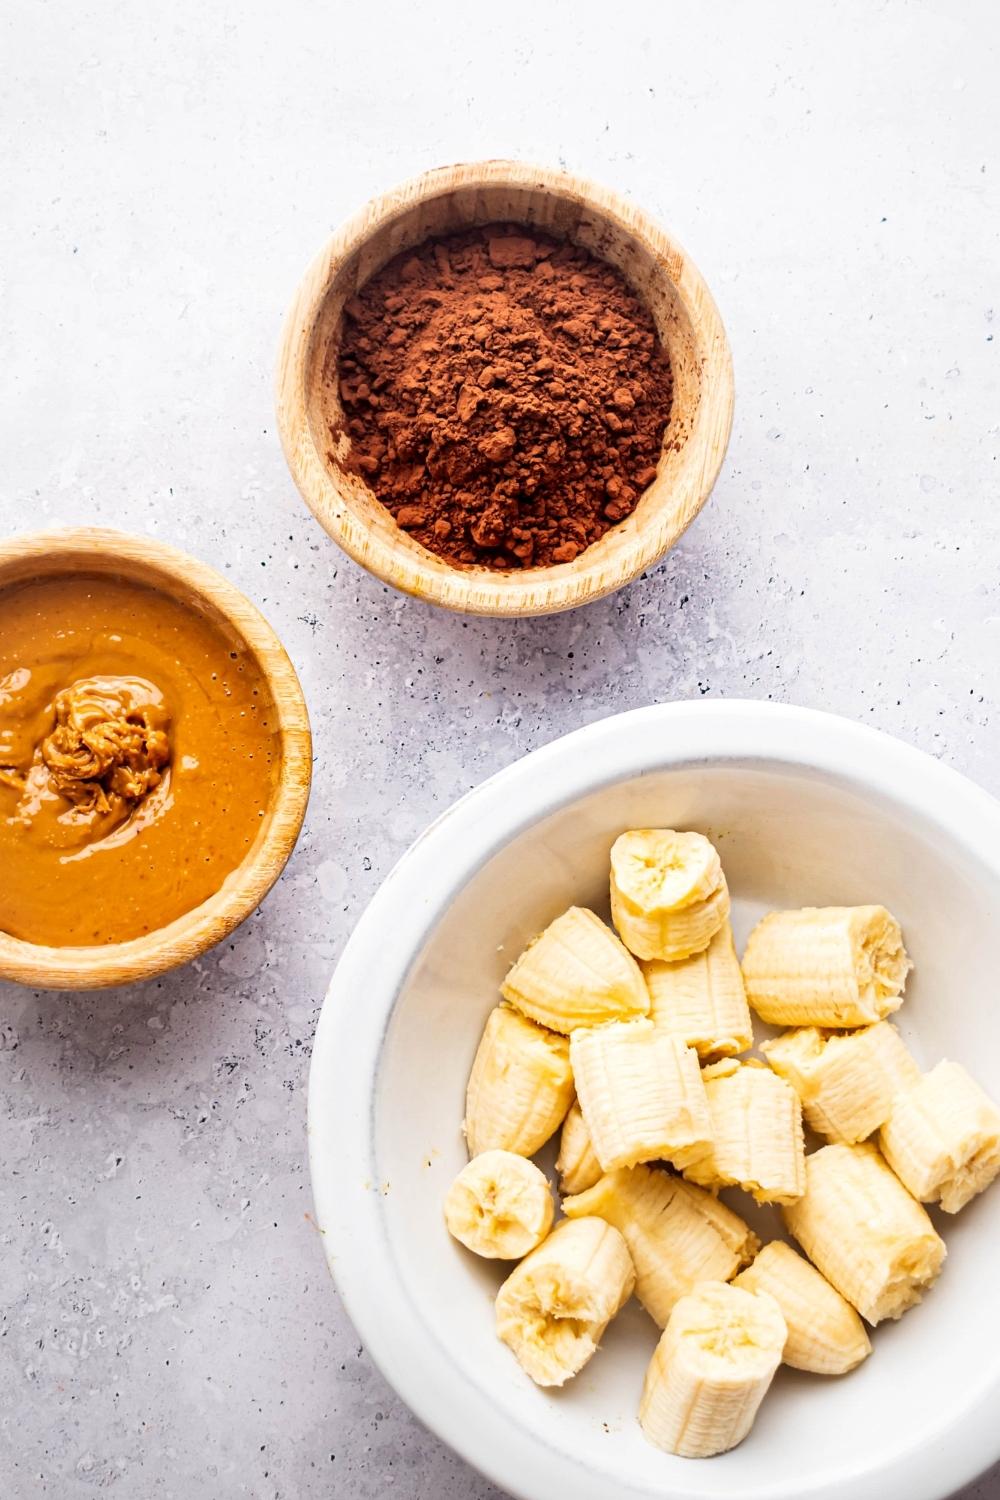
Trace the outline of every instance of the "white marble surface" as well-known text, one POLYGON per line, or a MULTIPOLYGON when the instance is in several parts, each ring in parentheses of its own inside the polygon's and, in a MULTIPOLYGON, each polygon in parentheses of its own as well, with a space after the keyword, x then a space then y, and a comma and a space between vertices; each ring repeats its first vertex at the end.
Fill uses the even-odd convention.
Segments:
MULTIPOLYGON (((6 1500, 79 1500, 104 1489, 131 1500, 309 1500, 322 1496, 496 1500, 498 1494, 418 1426, 371 1367, 338 1305, 312 1221, 304 1152, 305 1077, 311 1039, 328 974, 355 917, 404 846, 459 793, 530 748, 593 718, 657 699, 744 694, 825 707, 898 733, 999 791, 1000 522, 997 515, 1000 23, 993 3, 627 4, 269 4, 25 0, 2 13, 4 171, 0 303, 0 533, 95 520, 166 538, 227 570, 278 626, 301 672, 317 730, 316 782, 305 833, 278 889, 231 942, 189 969, 132 991, 81 999, 0 987, 0 1487, 6 1500), (666 564, 619 596, 565 617, 505 625, 450 617, 387 592, 339 555, 296 498, 275 437, 270 379, 282 310, 305 263, 334 224, 372 194, 430 165, 503 153, 561 163, 631 194, 670 225, 714 287, 734 345, 739 403, 731 450, 713 500, 666 564)), ((999 1500, 1000 1473, 970 1493, 999 1500)))

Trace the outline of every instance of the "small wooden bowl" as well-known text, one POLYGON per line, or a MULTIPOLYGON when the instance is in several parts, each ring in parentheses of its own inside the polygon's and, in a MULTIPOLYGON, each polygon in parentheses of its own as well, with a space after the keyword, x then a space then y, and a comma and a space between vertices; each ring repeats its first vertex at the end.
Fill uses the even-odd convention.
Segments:
POLYGON ((675 241, 631 203, 602 188, 569 175, 514 162, 494 161, 437 169, 374 200, 335 234, 305 274, 284 325, 277 378, 278 421, 287 462, 301 494, 327 531, 351 557, 390 585, 445 607, 476 614, 503 616, 537 615, 572 608, 617 589, 659 560, 681 535, 706 500, 718 475, 731 429, 734 396, 731 354, 718 310, 698 270, 675 241), (675 397, 656 477, 631 515, 573 561, 550 567, 500 573, 481 567, 457 568, 417 543, 399 527, 362 478, 348 471, 331 451, 328 414, 338 396, 328 374, 339 343, 343 306, 388 260, 430 236, 505 219, 565 237, 618 267, 649 307, 673 367, 675 397))
POLYGON ((35 987, 78 990, 101 988, 144 980, 193 959, 223 939, 253 911, 277 879, 293 849, 304 818, 311 778, 311 738, 306 706, 294 668, 268 622, 236 588, 208 566, 162 543, 109 530, 80 528, 12 538, 0 542, 0 588, 25 580, 81 572, 116 575, 154 588, 217 621, 236 634, 255 657, 273 695, 279 722, 281 764, 271 806, 251 850, 219 891, 197 907, 157 931, 127 942, 87 947, 52 947, 29 943, 0 932, 0 978, 35 987))

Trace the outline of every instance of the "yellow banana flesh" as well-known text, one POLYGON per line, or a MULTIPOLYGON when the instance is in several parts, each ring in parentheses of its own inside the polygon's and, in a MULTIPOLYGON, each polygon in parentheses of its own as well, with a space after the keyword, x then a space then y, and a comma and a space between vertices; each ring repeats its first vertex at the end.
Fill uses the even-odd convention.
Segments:
POLYGON ((501 1004, 490 1013, 468 1081, 464 1129, 470 1156, 475 1157, 488 1150, 500 1149, 531 1157, 559 1129, 572 1101, 574 1092, 568 1039, 540 1027, 509 1007, 501 1004))
POLYGON ((889 1119, 880 1133, 880 1144, 888 1162, 908 1190, 921 1201, 938 1203, 947 1213, 957 1213, 1000 1174, 1000 1110, 962 1066, 952 1061, 942 1061, 907 1091, 896 1096, 889 1119))
POLYGON ((649 1017, 658 1029, 676 1036, 695 1049, 703 1063, 744 1052, 753 1045, 752 1023, 730 925, 727 920, 703 951, 673 964, 652 959, 641 964, 650 999, 649 1017))
POLYGON ((582 1192, 596 1183, 602 1175, 602 1168, 595 1154, 578 1102, 573 1103, 562 1126, 559 1154, 555 1165, 560 1177, 560 1193, 564 1196, 582 1192))
POLYGON ((600 1218, 561 1221, 542 1244, 521 1261, 501 1287, 496 1300, 496 1330, 499 1338, 510 1348, 527 1374, 540 1386, 560 1386, 579 1371, 595 1353, 606 1326, 630 1297, 636 1279, 627 1247, 620 1233, 600 1218))
POLYGON ((760 1241, 742 1218, 715 1195, 677 1176, 673 1178, 678 1196, 695 1209, 700 1216, 709 1223, 725 1244, 736 1255, 739 1266, 743 1266, 753 1259, 760 1246, 760 1241))
POLYGON ((593 1149, 604 1172, 650 1160, 666 1159, 679 1166, 704 1150, 712 1138, 709 1112, 696 1054, 673 1037, 658 1032, 652 1023, 645 1019, 572 1032, 570 1040, 570 1059, 580 1106, 593 1149))
POLYGON ((647 1438, 659 1448, 682 1457, 702 1458, 731 1450, 747 1436, 781 1359, 787 1336, 786 1324, 777 1301, 766 1292, 753 1292, 720 1282, 707 1281, 677 1303, 647 1370, 639 1410, 640 1423, 647 1438))
POLYGON ((487 1258, 515 1260, 525 1256, 542 1242, 552 1226, 555 1205, 548 1181, 538 1167, 524 1157, 504 1150, 491 1150, 473 1158, 457 1175, 445 1199, 444 1210, 446 1225, 451 1234, 474 1253, 487 1258))
POLYGON ((728 1059, 704 1069, 703 1077, 711 1121, 712 1142, 703 1153, 683 1166, 685 1175, 690 1181, 712 1189, 736 1184, 750 1193, 758 1203, 792 1203, 805 1191, 805 1157, 800 1102, 793 1088, 769 1068, 753 1061, 743 1064, 728 1059))
POLYGON ((620 896, 641 911, 662 912, 684 908, 696 904, 712 894, 720 882, 722 870, 718 854, 708 839, 696 832, 679 832, 667 829, 635 829, 623 833, 612 846, 610 858, 613 879, 620 896))
POLYGON ((789 1333, 782 1355, 784 1364, 801 1370, 830 1375, 843 1374, 859 1365, 871 1351, 870 1341, 858 1313, 815 1267, 783 1241, 773 1241, 763 1247, 749 1267, 733 1279, 733 1285, 755 1292, 768 1292, 780 1306, 789 1333))
POLYGON ((704 949, 729 917, 730 903, 728 890, 716 850, 702 834, 646 829, 629 831, 616 840, 611 852, 611 918, 627 948, 642 960, 678 961, 704 949))
POLYGON ((866 1142, 858 1145, 830 1144, 806 1157, 806 1194, 782 1211, 786 1227, 818 1269, 870 1324, 897 1318, 918 1302, 940 1272, 947 1251, 924 1209, 912 1198, 875 1146, 866 1142))
POLYGON ((772 1068, 793 1086, 801 1099, 806 1124, 828 1140, 852 1144, 867 1138, 889 1118, 895 1094, 919 1081, 920 1070, 892 1022, 882 1021, 856 1032, 830 1032, 811 1027, 790 1031, 760 1046, 772 1068))
POLYGON ((640 1165, 607 1173, 592 1188, 562 1201, 566 1217, 599 1216, 623 1233, 636 1269, 636 1296, 657 1324, 664 1327, 676 1302, 703 1279, 727 1280, 751 1260, 760 1243, 738 1215, 709 1194, 660 1169, 640 1165))
POLYGON ((763 1021, 778 1025, 854 1028, 875 1023, 900 1006, 909 964, 898 922, 883 906, 810 908, 769 914, 755 927, 748 941, 742 964, 748 1002, 763 1021))
POLYGON ((585 1027, 646 1014, 649 1007, 648 993, 636 961, 616 935, 592 910, 572 906, 530 943, 508 973, 500 989, 505 998, 527 1017, 553 1030, 567 1034, 577 1027, 585 1027))

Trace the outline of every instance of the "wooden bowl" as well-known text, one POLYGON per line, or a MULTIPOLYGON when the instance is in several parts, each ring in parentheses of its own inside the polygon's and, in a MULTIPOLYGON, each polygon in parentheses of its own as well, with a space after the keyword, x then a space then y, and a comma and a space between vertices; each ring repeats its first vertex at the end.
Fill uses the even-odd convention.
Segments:
POLYGON ((112 574, 153 587, 226 626, 237 635, 254 656, 274 698, 279 726, 281 762, 271 805, 253 846, 219 891, 197 907, 157 931, 127 942, 85 947, 53 947, 33 944, 0 932, 0 978, 36 987, 79 990, 107 987, 147 979, 194 958, 224 938, 252 912, 278 878, 297 840, 307 804, 311 777, 311 740, 307 710, 295 670, 268 622, 236 588, 208 566, 162 543, 109 530, 81 528, 17 537, 0 542, 0 588, 26 580, 77 572, 112 574))
POLYGON ((437 169, 374 200, 335 234, 307 271, 287 317, 282 337, 277 380, 278 423, 289 468, 303 497, 327 531, 351 557, 386 582, 410 594, 459 611, 496 616, 535 615, 569 609, 618 589, 659 560, 681 535, 706 500, 718 475, 731 428, 734 395, 731 357, 724 328, 705 281, 677 243, 635 206, 609 191, 569 175, 514 162, 492 161, 437 169), (400 528, 366 483, 330 453, 329 412, 339 397, 327 374, 339 343, 343 306, 390 258, 433 235, 504 219, 526 224, 568 239, 618 267, 650 309, 674 370, 673 406, 655 481, 644 492, 633 514, 570 563, 501 573, 483 567, 456 567, 420 545, 400 528))

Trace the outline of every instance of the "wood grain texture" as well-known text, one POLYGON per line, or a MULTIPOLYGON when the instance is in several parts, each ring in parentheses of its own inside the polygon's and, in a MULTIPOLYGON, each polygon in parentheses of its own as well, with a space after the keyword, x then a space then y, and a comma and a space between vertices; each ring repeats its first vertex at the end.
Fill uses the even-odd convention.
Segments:
POLYGON ((734 393, 731 355, 720 315, 699 271, 677 243, 636 207, 613 193, 570 175, 515 162, 494 161, 440 168, 375 199, 335 234, 305 274, 285 321, 277 371, 277 414, 285 456, 298 489, 325 529, 353 559, 392 586, 445 607, 474 614, 505 616, 537 615, 569 609, 614 591, 659 560, 680 536, 706 501, 721 467, 732 424, 734 393), (362 478, 344 468, 348 438, 335 453, 324 409, 339 398, 329 377, 335 366, 344 304, 392 257, 432 235, 506 219, 566 237, 619 268, 650 309, 674 369, 674 403, 656 476, 632 515, 569 564, 499 574, 487 568, 456 568, 420 545, 399 528, 362 478))
POLYGON ((255 909, 279 876, 297 840, 308 800, 312 761, 308 713, 295 670, 276 635, 259 611, 230 583, 205 564, 157 541, 108 530, 78 528, 0 540, 0 588, 26 580, 79 572, 115 574, 162 591, 235 632, 256 659, 273 695, 279 724, 280 767, 272 802, 253 847, 212 898, 159 930, 136 940, 97 947, 50 947, 24 942, 0 931, 0 977, 40 988, 83 990, 121 985, 146 979, 193 959, 224 938, 255 909))

